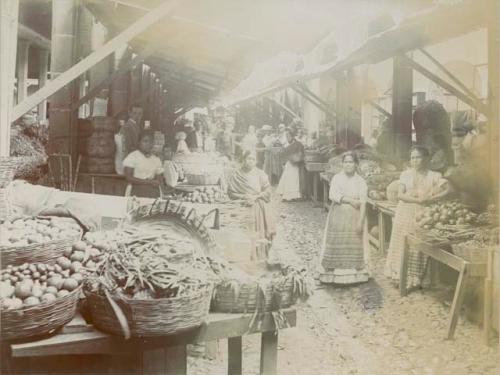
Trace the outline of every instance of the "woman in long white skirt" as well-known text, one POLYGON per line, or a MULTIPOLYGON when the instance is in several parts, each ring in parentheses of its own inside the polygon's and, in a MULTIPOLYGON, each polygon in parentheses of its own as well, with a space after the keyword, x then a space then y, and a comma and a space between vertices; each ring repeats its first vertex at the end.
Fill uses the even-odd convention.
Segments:
POLYGON ((304 145, 295 139, 295 132, 291 129, 287 129, 286 133, 289 145, 283 149, 282 157, 286 158, 286 163, 277 188, 277 194, 281 196, 283 201, 291 201, 300 199, 303 197, 304 179, 304 145))

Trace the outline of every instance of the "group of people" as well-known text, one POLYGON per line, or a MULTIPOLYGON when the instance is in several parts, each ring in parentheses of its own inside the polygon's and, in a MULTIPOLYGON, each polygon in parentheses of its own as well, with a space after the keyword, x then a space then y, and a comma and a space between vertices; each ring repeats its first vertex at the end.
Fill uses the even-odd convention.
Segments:
MULTIPOLYGON (((369 253, 366 239, 367 228, 365 216, 366 208, 367 185, 363 178, 356 172, 356 167, 359 162, 355 153, 349 151, 342 156, 343 170, 332 178, 329 194, 332 204, 330 209, 324 234, 319 278, 320 282, 329 283, 349 284, 367 281, 370 275, 369 253)), ((443 178, 442 174, 429 169, 430 161, 428 149, 420 146, 413 146, 410 151, 409 168, 402 172, 399 179, 398 203, 394 217, 390 244, 384 272, 395 284, 399 284, 401 259, 405 244, 405 236, 416 231, 415 217, 425 205, 439 200, 447 196, 451 191, 451 185, 443 178)), ((426 269, 427 258, 420 252, 411 250, 409 254, 409 264, 407 286, 413 288, 421 286, 426 269)))

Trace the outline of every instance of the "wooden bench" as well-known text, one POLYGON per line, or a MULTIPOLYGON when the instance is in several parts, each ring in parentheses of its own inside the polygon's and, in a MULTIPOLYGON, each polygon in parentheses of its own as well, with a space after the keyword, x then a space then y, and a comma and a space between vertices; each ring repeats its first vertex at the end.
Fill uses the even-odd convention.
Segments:
MULTIPOLYGON (((95 373, 96 369, 84 371, 85 360, 78 360, 79 368, 75 369, 75 358, 85 359, 93 355, 104 355, 107 360, 101 360, 103 368, 99 372, 118 374, 130 373, 149 374, 187 374, 187 356, 186 345, 213 341, 220 339, 228 339, 228 374, 235 375, 242 373, 242 336, 253 334, 261 334, 260 374, 277 374, 277 366, 278 334, 271 313, 266 313, 258 330, 248 332, 252 314, 210 314, 206 323, 199 328, 185 333, 163 337, 145 338, 133 338, 128 340, 101 332, 86 324, 79 316, 75 318, 79 323, 71 322, 54 336, 36 341, 10 345, 11 361, 15 372, 15 363, 43 357, 53 358, 43 363, 49 366, 55 366, 58 370, 37 368, 37 373, 72 374, 88 374, 95 373), (66 368, 62 365, 65 356, 72 359, 66 368)), ((290 328, 296 326, 296 311, 292 309, 282 310, 290 328)), ((35 361, 33 367, 37 366, 35 361)))
POLYGON ((443 264, 459 272, 448 323, 447 339, 453 338, 464 297, 466 284, 468 277, 485 277, 487 273, 487 268, 485 263, 471 263, 449 252, 444 248, 450 245, 450 242, 430 243, 425 241, 413 235, 407 235, 405 241, 401 262, 400 279, 400 296, 406 296, 408 292, 407 287, 407 281, 408 261, 410 249, 418 251, 443 264))

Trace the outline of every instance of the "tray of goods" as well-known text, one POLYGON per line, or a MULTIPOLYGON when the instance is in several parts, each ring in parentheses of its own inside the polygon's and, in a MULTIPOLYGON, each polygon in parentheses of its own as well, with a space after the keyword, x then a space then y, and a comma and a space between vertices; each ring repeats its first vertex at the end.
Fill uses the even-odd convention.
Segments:
POLYGON ((488 250, 496 248, 498 250, 500 243, 499 241, 500 237, 500 228, 496 227, 494 228, 478 228, 475 233, 472 239, 458 243, 452 245, 452 252, 456 255, 467 261, 475 263, 487 263, 488 250))
MULTIPOLYGON (((84 281, 84 289, 93 323, 96 328, 109 333, 126 337, 143 337, 171 335, 199 327, 206 319, 208 315, 213 286, 206 274, 193 266, 193 262, 176 264, 159 255, 148 246, 133 246, 128 239, 108 251, 94 273, 84 281)), ((149 244, 154 244, 158 240, 151 240, 149 244)))
POLYGON ((220 186, 210 186, 196 187, 187 191, 183 191, 182 185, 179 189, 182 192, 171 196, 171 198, 179 201, 184 202, 196 203, 205 204, 224 203, 229 201, 229 197, 227 195, 220 186))
POLYGON ((80 294, 83 275, 76 270, 64 269, 58 264, 53 265, 44 263, 25 263, 19 266, 9 266, 1 271, 0 296, 1 338, 9 340, 15 340, 48 334, 61 327, 72 319, 75 315, 80 294))
POLYGON ((430 205, 424 208, 422 212, 416 215, 417 230, 417 234, 426 238, 436 240, 445 240, 453 242, 458 242, 473 238, 477 227, 476 225, 477 214, 471 211, 467 206, 462 203, 457 201, 451 202, 443 202, 430 205))
POLYGON ((80 239, 82 235, 82 230, 75 220, 70 218, 52 217, 23 217, 19 218, 5 219, 0 225, 0 254, 1 264, 6 265, 18 265, 28 262, 40 262, 49 263, 54 261, 63 254, 65 250, 71 248, 72 244, 80 239))
POLYGON ((212 311, 216 312, 233 313, 264 312, 275 311, 292 306, 299 298, 305 300, 312 294, 312 285, 305 269, 292 266, 286 266, 272 272, 268 272, 258 277, 249 275, 242 271, 231 267, 221 276, 221 280, 215 287, 212 303, 212 311))

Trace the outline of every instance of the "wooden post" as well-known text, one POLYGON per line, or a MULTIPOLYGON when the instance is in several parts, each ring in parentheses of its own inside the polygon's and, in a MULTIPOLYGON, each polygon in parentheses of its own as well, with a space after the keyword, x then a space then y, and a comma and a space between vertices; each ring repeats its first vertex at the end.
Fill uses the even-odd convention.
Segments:
POLYGON ((232 337, 228 338, 228 375, 242 375, 242 339, 241 335, 236 337, 232 337))
POLYGON ((273 375, 277 374, 277 355, 278 335, 278 331, 272 332, 263 332, 261 340, 261 350, 260 375, 273 375))
POLYGON ((12 115, 14 84, 15 61, 17 46, 17 32, 19 5, 18 0, 2 0, 0 3, 0 51, 4 51, 0 55, 0 156, 10 156, 10 128, 12 115))
MULTIPOLYGON (((95 96, 90 102, 91 112, 93 116, 95 101, 99 99, 107 99, 109 96, 109 83, 103 85, 99 85, 109 76, 111 69, 112 71, 110 56, 92 66, 89 70, 89 92, 95 91, 98 86, 102 86, 98 91, 95 96)), ((92 52, 99 50, 106 42, 108 38, 108 30, 101 24, 92 19, 91 36, 91 44, 90 48, 92 52)), ((93 17, 89 11, 90 17, 93 17)))
MULTIPOLYGON (((49 55, 50 51, 43 49, 38 49, 39 74, 38 75, 38 88, 44 87, 47 81, 48 68, 49 62, 49 55)), ((45 121, 47 118, 47 101, 43 100, 38 106, 38 121, 41 122, 45 121)))
MULTIPOLYGON (((130 75, 126 74, 122 74, 113 81, 111 85, 110 102, 110 115, 114 117, 119 113, 123 112, 127 107, 128 103, 128 92, 130 75)), ((131 62, 131 51, 126 48, 115 52, 114 65, 114 70, 117 71, 131 62)))
POLYGON ((406 159, 411 143, 412 117, 413 80, 413 70, 404 57, 396 55, 393 59, 393 81, 392 104, 392 119, 393 143, 393 150, 395 158, 400 161, 406 159))
POLYGON ((27 93, 28 83, 27 85, 28 75, 28 65, 29 51, 30 43, 24 40, 18 41, 17 54, 16 68, 17 84, 17 103, 21 102, 28 96, 27 93))
POLYGON ((488 87, 489 121, 490 134, 489 138, 490 156, 490 172, 491 180, 494 186, 498 201, 500 201, 500 190, 498 189, 499 167, 499 149, 500 105, 500 13, 500 5, 497 0, 490 0, 490 6, 488 28, 488 87))

